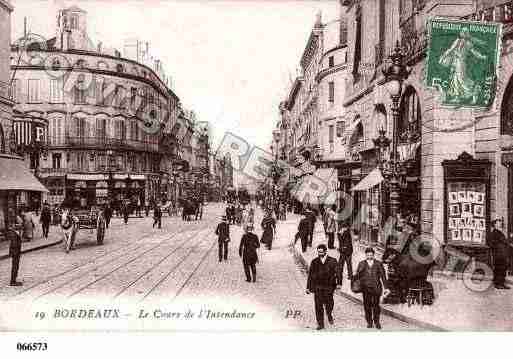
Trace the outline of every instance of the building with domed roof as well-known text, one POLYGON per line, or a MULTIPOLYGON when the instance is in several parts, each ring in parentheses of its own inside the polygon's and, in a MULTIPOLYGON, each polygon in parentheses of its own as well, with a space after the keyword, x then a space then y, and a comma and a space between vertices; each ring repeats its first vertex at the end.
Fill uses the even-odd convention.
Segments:
MULTIPOLYGON (((162 63, 158 60, 144 61, 114 49, 109 49, 101 43, 95 45, 88 36, 87 12, 75 6, 57 11, 55 37, 47 40, 37 39, 23 41, 27 36, 11 45, 11 69, 14 73, 13 92, 15 102, 14 115, 17 151, 24 155, 31 168, 50 191, 45 199, 57 205, 66 199, 76 206, 89 207, 111 201, 116 205, 128 200, 135 204, 150 203, 154 200, 166 200, 160 195, 164 175, 171 172, 176 152, 168 148, 165 152, 160 145, 164 129, 172 129, 179 120, 181 110, 179 97, 168 87, 168 78, 164 76, 162 63)), ((27 204, 36 206, 43 198, 36 197, 23 199, 27 204)))

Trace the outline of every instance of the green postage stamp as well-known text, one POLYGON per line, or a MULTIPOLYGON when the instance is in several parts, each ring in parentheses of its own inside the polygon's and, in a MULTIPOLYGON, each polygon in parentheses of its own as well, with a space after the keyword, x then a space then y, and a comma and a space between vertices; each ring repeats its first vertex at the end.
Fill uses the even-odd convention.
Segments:
POLYGON ((501 47, 501 24, 485 22, 461 21, 434 18, 428 20, 429 42, 427 56, 427 64, 425 80, 428 87, 436 88, 440 91, 442 104, 457 107, 487 108, 492 104, 495 96, 495 83, 501 47))

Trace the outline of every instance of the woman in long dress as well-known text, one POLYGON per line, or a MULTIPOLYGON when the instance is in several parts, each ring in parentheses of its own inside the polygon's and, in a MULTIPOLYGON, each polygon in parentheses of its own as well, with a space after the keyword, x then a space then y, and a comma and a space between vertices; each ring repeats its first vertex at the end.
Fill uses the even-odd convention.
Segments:
POLYGON ((472 103, 476 103, 479 88, 479 84, 474 82, 469 75, 467 68, 467 58, 470 56, 483 60, 487 57, 475 49, 476 44, 484 45, 483 41, 471 37, 469 31, 461 31, 458 37, 442 55, 439 60, 440 64, 451 69, 450 78, 447 93, 451 102, 456 102, 460 100, 466 100, 472 97, 472 103))
POLYGON ((272 248, 272 244, 274 237, 276 229, 276 221, 273 216, 272 214, 272 210, 268 209, 261 223, 261 226, 263 230, 262 239, 261 238, 262 243, 264 243, 267 249, 271 250, 272 248))
POLYGON ((25 209, 24 208, 22 216, 23 224, 23 234, 22 238, 28 241, 32 241, 34 234, 34 229, 35 225, 32 216, 32 214, 25 209))

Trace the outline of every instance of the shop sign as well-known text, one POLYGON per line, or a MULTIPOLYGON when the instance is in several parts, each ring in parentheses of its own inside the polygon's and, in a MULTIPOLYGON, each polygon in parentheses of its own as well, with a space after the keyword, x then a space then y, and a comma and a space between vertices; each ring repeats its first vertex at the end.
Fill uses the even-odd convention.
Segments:
POLYGON ((107 189, 103 189, 97 188, 96 191, 96 196, 99 197, 107 197, 108 195, 108 191, 107 189))

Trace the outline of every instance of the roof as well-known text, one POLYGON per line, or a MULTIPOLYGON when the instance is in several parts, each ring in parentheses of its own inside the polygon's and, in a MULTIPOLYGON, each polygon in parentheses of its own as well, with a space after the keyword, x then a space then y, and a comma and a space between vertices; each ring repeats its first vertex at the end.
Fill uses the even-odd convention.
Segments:
POLYGON ((70 7, 63 10, 68 11, 79 12, 86 13, 86 11, 82 9, 75 5, 73 5, 70 7))
POLYGON ((0 190, 7 191, 26 191, 49 192, 36 178, 25 165, 21 158, 5 155, 0 155, 0 167, 2 170, 0 173, 0 190))

